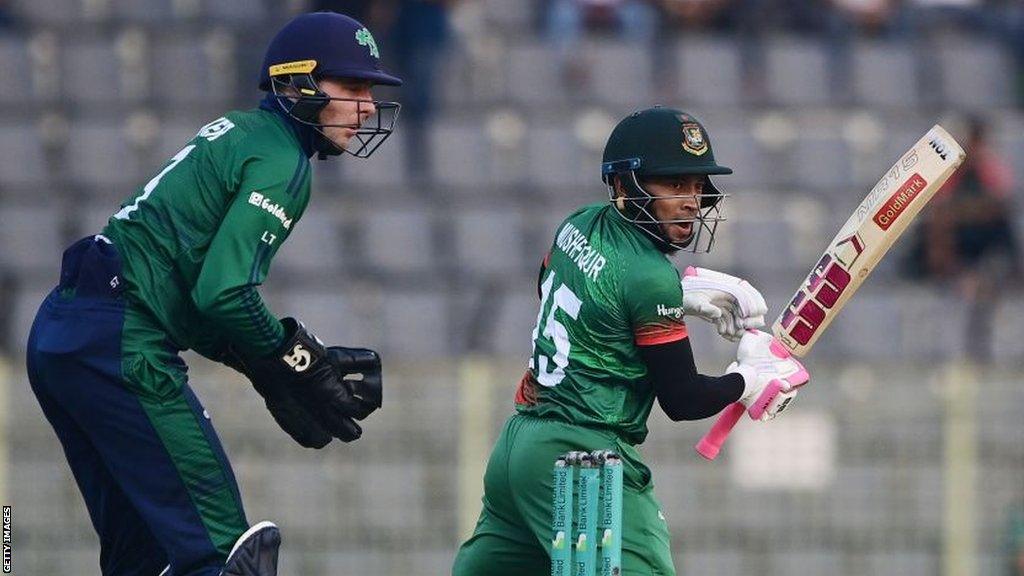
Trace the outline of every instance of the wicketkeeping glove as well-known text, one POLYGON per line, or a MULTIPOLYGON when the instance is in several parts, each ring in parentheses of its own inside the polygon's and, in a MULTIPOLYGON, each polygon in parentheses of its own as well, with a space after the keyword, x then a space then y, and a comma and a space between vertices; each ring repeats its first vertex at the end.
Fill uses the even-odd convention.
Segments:
POLYGON ((780 342, 769 333, 749 329, 742 337, 737 352, 737 360, 727 368, 727 373, 738 373, 744 378, 745 388, 740 400, 747 408, 748 413, 752 419, 765 421, 771 419, 784 410, 796 395, 800 387, 809 381, 810 375, 800 362, 789 353, 780 342))
POLYGON ((370 350, 335 347, 328 349, 300 323, 291 317, 281 320, 288 336, 278 352, 268 357, 247 362, 251 372, 263 384, 274 389, 284 388, 297 404, 313 417, 313 421, 329 434, 345 442, 353 441, 361 436, 362 429, 354 420, 362 420, 381 406, 382 398, 381 367, 379 355, 370 350))
POLYGON ((734 276, 711 270, 689 266, 685 271, 682 282, 684 314, 699 317, 715 325, 720 335, 732 341, 739 341, 746 330, 764 327, 767 310, 766 302, 760 292, 746 281, 734 276))
POLYGON ((319 449, 330 443, 332 437, 302 405, 298 403, 289 388, 253 372, 241 357, 229 350, 220 361, 246 376, 264 400, 266 407, 281 428, 303 447, 319 449))
POLYGON ((355 411, 352 417, 361 420, 382 406, 382 380, 381 361, 379 355, 375 351, 363 348, 350 348, 334 346, 327 348, 329 361, 349 390, 354 401, 355 411))
POLYGON ((286 388, 264 382, 258 383, 255 377, 252 381, 256 389, 264 399, 266 407, 280 427, 285 431, 299 444, 308 448, 320 449, 330 443, 332 436, 292 395, 286 388))

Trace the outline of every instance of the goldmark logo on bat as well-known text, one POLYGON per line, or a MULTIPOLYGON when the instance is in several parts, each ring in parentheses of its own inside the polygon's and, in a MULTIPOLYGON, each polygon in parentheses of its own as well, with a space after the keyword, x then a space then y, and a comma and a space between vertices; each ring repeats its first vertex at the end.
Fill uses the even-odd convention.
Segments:
POLYGON ((882 230, 888 230, 892 224, 900 215, 904 210, 927 185, 927 181, 918 173, 914 173, 888 200, 874 215, 873 220, 882 230))

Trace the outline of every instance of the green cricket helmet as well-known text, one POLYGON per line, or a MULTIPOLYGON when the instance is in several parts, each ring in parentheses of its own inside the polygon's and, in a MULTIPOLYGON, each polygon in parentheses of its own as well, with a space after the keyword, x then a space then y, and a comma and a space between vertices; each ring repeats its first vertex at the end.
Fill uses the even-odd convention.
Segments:
MULTIPOLYGON (((731 174, 733 169, 717 164, 707 132, 695 118, 677 109, 656 106, 634 112, 617 124, 610 136, 603 152, 602 179, 609 187, 609 198, 621 216, 655 239, 660 248, 667 251, 686 249, 693 252, 710 252, 721 215, 721 202, 724 196, 710 179, 710 175, 731 174), (664 220, 656 218, 652 205, 658 198, 643 187, 644 179, 683 175, 704 175, 703 191, 698 196, 699 208, 693 217, 664 220), (693 223, 693 232, 684 243, 671 242, 661 226, 675 223, 693 223), (616 180, 623 192, 617 192, 616 180)), ((680 196, 661 196, 661 198, 679 198, 680 196)))

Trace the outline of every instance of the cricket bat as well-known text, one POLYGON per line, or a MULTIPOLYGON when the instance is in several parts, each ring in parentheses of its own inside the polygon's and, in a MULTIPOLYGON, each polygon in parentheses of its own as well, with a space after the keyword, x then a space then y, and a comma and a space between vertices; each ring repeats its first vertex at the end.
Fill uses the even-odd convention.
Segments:
MULTIPOLYGON (((922 209, 955 171, 965 158, 965 151, 941 126, 935 125, 885 173, 830 242, 823 254, 771 328, 773 334, 790 353, 798 357, 805 356, 881 259, 922 209)), ((745 411, 743 404, 736 402, 725 409, 711 429, 696 446, 698 453, 710 460, 715 458, 728 435, 745 411)))

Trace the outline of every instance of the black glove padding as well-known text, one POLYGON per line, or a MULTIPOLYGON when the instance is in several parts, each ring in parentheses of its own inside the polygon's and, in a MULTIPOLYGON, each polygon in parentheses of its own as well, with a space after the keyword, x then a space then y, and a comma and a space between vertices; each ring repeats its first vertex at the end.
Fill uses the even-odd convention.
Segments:
MULTIPOLYGON (((284 343, 275 354, 250 363, 262 378, 288 388, 293 398, 312 415, 327 432, 346 443, 361 437, 362 430, 353 419, 362 419, 371 412, 356 381, 346 380, 331 361, 328 352, 322 343, 305 329, 303 325, 293 318, 286 318, 282 320, 287 336, 284 343)), ((368 359, 359 357, 360 365, 368 365, 368 359)))
POLYGON ((363 348, 350 348, 334 346, 328 348, 328 359, 341 379, 345 388, 354 402, 355 411, 351 415, 360 421, 382 406, 382 380, 381 361, 380 357, 375 351, 363 348))
POLYGON ((267 378, 257 371, 253 371, 239 356, 228 350, 220 360, 225 364, 237 370, 247 377, 264 400, 266 407, 280 427, 303 447, 319 449, 330 443, 332 436, 320 425, 315 417, 296 401, 289 388, 267 378))
POLYGON ((315 417, 298 402, 288 390, 278 385, 253 379, 254 386, 264 399, 266 407, 280 427, 285 431, 298 443, 304 447, 309 448, 319 449, 329 444, 332 439, 331 434, 321 426, 315 417))

